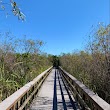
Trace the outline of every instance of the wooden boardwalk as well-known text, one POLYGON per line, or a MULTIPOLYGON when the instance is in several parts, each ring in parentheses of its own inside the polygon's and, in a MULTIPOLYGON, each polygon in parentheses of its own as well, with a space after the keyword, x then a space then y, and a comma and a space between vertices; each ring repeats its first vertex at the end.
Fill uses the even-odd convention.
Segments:
POLYGON ((30 110, 78 110, 78 108, 77 104, 72 96, 70 91, 69 90, 67 85, 64 80, 63 81, 61 74, 60 76, 59 70, 55 69, 52 70, 52 71, 46 79, 41 88, 35 99, 33 101, 30 106, 30 110))
POLYGON ((53 69, 53 67, 50 67, 35 78, 30 82, 26 84, 17 91, 0 103, 0 110, 91 110, 110 110, 110 105, 105 101, 88 88, 74 77, 70 74, 64 70, 60 67, 59 66, 59 70, 57 69, 53 69), (77 104, 73 97, 74 96, 77 101, 77 104), (36 98, 35 95, 35 94, 37 94, 36 98), (43 82, 43 86, 42 84, 43 82))

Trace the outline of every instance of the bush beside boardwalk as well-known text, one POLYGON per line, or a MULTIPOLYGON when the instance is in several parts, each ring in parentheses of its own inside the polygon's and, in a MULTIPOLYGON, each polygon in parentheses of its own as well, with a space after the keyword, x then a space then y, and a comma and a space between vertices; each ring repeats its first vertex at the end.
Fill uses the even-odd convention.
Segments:
POLYGON ((4 33, 6 34, 2 34, 0 45, 0 101, 4 100, 5 98, 9 96, 14 92, 24 85, 25 84, 33 79, 39 74, 52 65, 50 61, 49 60, 48 61, 49 57, 47 54, 41 53, 40 48, 43 44, 43 42, 38 40, 26 39, 21 39, 17 40, 17 39, 11 37, 12 35, 8 32, 4 33))
POLYGON ((60 61, 61 65, 64 69, 70 73, 75 77, 86 85, 101 97, 109 103, 110 103, 110 25, 106 26, 100 25, 97 29, 93 34, 93 37, 91 34, 89 41, 87 45, 86 50, 72 53, 64 54, 63 53, 60 57, 60 61), (91 39, 93 40, 90 40, 91 39))

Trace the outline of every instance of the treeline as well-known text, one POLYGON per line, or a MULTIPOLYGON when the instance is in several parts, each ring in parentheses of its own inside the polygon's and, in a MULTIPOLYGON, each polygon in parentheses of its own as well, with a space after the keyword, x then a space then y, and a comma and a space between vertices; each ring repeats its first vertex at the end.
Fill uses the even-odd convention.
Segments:
POLYGON ((14 37, 11 36, 13 35, 8 32, 5 33, 0 35, 0 101, 4 100, 5 98, 9 96, 14 92, 24 85, 25 84, 33 79, 39 74, 52 65, 49 59, 50 59, 48 55, 41 52, 40 49, 40 48, 43 44, 43 42, 39 40, 25 39, 27 38, 21 39, 17 39, 14 37))
POLYGON ((110 25, 106 26, 101 25, 97 27, 94 32, 90 37, 90 39, 86 49, 83 51, 75 52, 73 53, 63 54, 60 56, 60 60, 61 66, 75 77, 78 79, 87 86, 91 89, 101 97, 109 103, 110 103, 110 25))

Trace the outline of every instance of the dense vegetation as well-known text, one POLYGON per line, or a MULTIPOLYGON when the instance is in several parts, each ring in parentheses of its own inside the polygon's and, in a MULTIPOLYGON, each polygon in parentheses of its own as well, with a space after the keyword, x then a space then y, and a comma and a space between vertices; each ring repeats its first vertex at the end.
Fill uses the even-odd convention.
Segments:
POLYGON ((10 95, 25 84, 26 83, 30 81, 43 71, 52 65, 50 61, 49 60, 51 56, 49 56, 46 54, 40 52, 40 48, 43 44, 43 42, 38 40, 24 39, 20 39, 18 40, 14 38, 10 37, 11 36, 13 35, 8 32, 7 31, 4 35, 3 32, 0 36, 1 40, 0 38, 0 101, 4 100, 4 99, 10 95))
POLYGON ((60 62, 63 68, 66 70, 82 82, 90 88, 101 97, 109 103, 110 103, 110 25, 106 26, 100 25, 94 32, 90 37, 90 40, 85 51, 73 52, 75 53, 62 54, 60 57, 60 62))
POLYGON ((81 51, 78 51, 73 53, 63 54, 59 57, 45 54, 40 51, 40 48, 43 44, 43 42, 39 40, 26 39, 17 39, 19 40, 9 36, 13 36, 8 32, 4 34, 0 34, 0 101, 4 100, 7 97, 17 90, 25 84, 30 81, 43 71, 53 64, 54 67, 58 67, 60 65, 66 70, 91 89, 101 97, 109 103, 110 103, 110 25, 106 26, 100 25, 94 32, 90 37, 90 39, 87 46, 85 50, 81 51))

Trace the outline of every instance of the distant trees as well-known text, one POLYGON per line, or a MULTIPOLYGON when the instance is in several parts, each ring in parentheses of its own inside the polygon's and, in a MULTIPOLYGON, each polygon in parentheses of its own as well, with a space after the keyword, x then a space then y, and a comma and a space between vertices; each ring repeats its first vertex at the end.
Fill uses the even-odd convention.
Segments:
POLYGON ((59 64, 60 66, 59 58, 57 56, 53 56, 52 60, 53 66, 54 67, 58 68, 59 64))
POLYGON ((64 54, 60 57, 60 61, 63 68, 65 69, 70 73, 81 81, 88 86, 101 97, 109 103, 110 103, 110 25, 106 26, 102 25, 99 25, 97 29, 93 34, 92 39, 88 44, 86 50, 87 51, 82 51, 74 53, 68 54, 64 54))
POLYGON ((60 61, 58 56, 49 54, 48 56, 48 60, 52 63, 53 67, 54 67, 58 68, 60 65, 60 61))
POLYGON ((26 39, 22 39, 18 40, 14 38, 10 37, 13 36, 8 32, 7 31, 4 35, 3 32, 0 37, 1 38, 0 41, 0 101, 1 101, 10 95, 25 84, 26 83, 30 81, 34 78, 39 74, 50 66, 53 64, 48 60, 48 55, 44 54, 40 52, 40 48, 43 44, 43 42, 38 40, 26 39))

